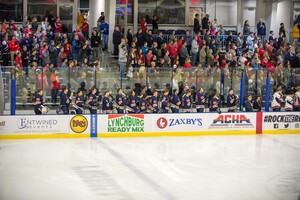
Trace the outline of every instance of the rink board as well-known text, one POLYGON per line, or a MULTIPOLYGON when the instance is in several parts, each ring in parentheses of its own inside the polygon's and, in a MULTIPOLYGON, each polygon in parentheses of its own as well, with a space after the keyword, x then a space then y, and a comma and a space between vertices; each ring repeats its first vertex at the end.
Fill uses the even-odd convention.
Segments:
POLYGON ((220 114, 214 113, 204 113, 200 114, 196 113, 160 114, 120 114, 98 115, 43 115, 39 116, 33 115, 5 116, 0 116, 0 139, 27 139, 38 138, 62 138, 115 137, 142 137, 165 136, 188 136, 211 135, 231 135, 262 134, 300 133, 300 123, 299 112, 285 112, 277 113, 273 112, 259 113, 224 113, 220 114))

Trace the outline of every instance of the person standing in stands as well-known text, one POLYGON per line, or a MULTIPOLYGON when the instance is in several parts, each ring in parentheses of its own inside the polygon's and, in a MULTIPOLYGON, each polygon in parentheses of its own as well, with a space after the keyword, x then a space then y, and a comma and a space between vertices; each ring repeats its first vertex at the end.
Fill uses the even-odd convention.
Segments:
POLYGON ((69 107, 72 101, 73 93, 71 92, 69 97, 68 93, 69 91, 67 87, 64 86, 62 89, 62 91, 60 99, 60 103, 61 109, 63 112, 63 114, 69 114, 69 107))
POLYGON ((196 92, 195 101, 197 113, 202 113, 204 112, 205 104, 205 97, 203 93, 203 88, 198 88, 200 89, 196 92))
POLYGON ((273 99, 271 105, 272 108, 274 112, 277 112, 281 110, 281 104, 283 103, 283 99, 282 88, 280 85, 277 89, 277 90, 273 95, 273 99))
POLYGON ((82 114, 84 110, 84 101, 82 97, 83 93, 83 91, 79 89, 77 92, 77 95, 75 99, 75 103, 74 107, 76 112, 76 114, 82 114))
POLYGON ((42 107, 44 102, 43 97, 43 90, 41 89, 39 89, 35 98, 34 107, 34 111, 36 115, 41 115, 42 113, 42 107))
POLYGON ((207 15, 202 19, 202 25, 203 33, 206 33, 207 30, 209 30, 210 24, 209 18, 209 14, 205 14, 207 15))
POLYGON ((280 23, 279 34, 280 36, 280 33, 283 33, 283 37, 286 38, 286 31, 284 25, 284 23, 280 23))
POLYGON ((114 50, 114 54, 116 57, 119 53, 119 46, 121 42, 121 40, 123 37, 122 32, 121 34, 120 30, 118 26, 116 26, 113 34, 113 40, 114 50))
POLYGON ((158 32, 158 20, 157 15, 153 15, 152 22, 152 24, 153 34, 157 34, 158 32))
POLYGON ((9 46, 8 37, 9 36, 5 35, 2 42, 1 52, 2 54, 3 66, 8 66, 9 62, 9 55, 10 51, 9 46))
POLYGON ((198 32, 200 32, 200 20, 199 19, 200 17, 198 13, 196 15, 195 13, 194 24, 194 31, 197 35, 198 32))
POLYGON ((146 32, 147 30, 147 22, 145 17, 143 17, 141 21, 141 28, 143 32, 146 32))
POLYGON ((99 105, 99 101, 98 103, 97 98, 95 94, 96 94, 97 90, 96 88, 92 88, 90 92, 90 95, 88 96, 88 100, 87 102, 89 106, 90 115, 91 114, 97 114, 97 109, 99 105))
POLYGON ((266 26, 264 21, 262 20, 264 19, 260 19, 260 20, 257 24, 257 35, 260 36, 266 36, 266 26))
POLYGON ((234 91, 233 89, 229 89, 229 94, 227 96, 227 104, 228 112, 234 112, 236 108, 237 98, 235 94, 234 95, 234 91))
POLYGON ((247 19, 244 23, 243 31, 243 35, 246 36, 250 35, 251 30, 250 29, 249 21, 247 19))
POLYGON ((253 112, 253 110, 252 97, 253 96, 249 95, 248 94, 247 99, 245 103, 245 111, 248 112, 253 112))
POLYGON ((100 24, 100 30, 102 41, 102 47, 103 51, 107 50, 108 46, 109 30, 109 25, 110 24, 106 23, 103 19, 100 24))

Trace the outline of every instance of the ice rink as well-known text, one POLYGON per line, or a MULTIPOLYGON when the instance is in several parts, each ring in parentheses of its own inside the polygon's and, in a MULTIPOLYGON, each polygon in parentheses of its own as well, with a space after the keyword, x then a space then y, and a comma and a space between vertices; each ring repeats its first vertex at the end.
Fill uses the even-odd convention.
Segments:
POLYGON ((300 193, 300 135, 249 135, 247 136, 221 136, 130 138, 98 139, 58 139, 12 140, 0 141, 0 200, 6 200, 112 200, 158 200, 162 199, 197 200, 287 200, 298 200, 300 193))

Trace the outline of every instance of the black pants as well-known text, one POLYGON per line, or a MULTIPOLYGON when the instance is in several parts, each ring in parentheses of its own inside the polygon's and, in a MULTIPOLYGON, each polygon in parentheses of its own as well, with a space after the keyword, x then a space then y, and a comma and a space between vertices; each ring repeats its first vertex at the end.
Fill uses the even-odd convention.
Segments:
POLYGON ((10 55, 8 54, 2 54, 3 66, 8 66, 9 65, 10 55))
POLYGON ((200 108, 196 109, 197 111, 197 113, 203 113, 204 112, 204 108, 200 108))
POLYGON ((69 107, 67 106, 62 106, 61 108, 63 112, 63 114, 69 114, 69 107))
POLYGON ((42 113, 40 109, 35 107, 34 110, 35 114, 37 115, 41 115, 42 113))

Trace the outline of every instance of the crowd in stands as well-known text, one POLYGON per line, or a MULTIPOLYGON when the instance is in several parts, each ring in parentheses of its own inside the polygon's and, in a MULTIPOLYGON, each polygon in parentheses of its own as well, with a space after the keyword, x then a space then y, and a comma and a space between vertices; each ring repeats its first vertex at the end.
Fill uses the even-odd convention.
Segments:
MULTIPOLYGON (((123 34, 119 26, 115 27, 112 38, 114 50, 113 54, 118 57, 120 75, 132 79, 134 72, 141 73, 149 69, 151 73, 155 74, 159 68, 171 68, 175 76, 181 73, 183 69, 197 69, 200 73, 210 76, 217 74, 229 75, 233 69, 239 69, 249 76, 253 70, 263 70, 264 74, 268 72, 275 81, 274 88, 282 88, 284 96, 289 93, 285 88, 298 86, 300 81, 299 77, 300 59, 299 41, 300 15, 295 18, 292 33, 292 39, 289 38, 283 23, 280 24, 279 35, 275 36, 272 29, 267 36, 265 22, 261 19, 257 24, 256 31, 251 29, 246 19, 242 32, 236 33, 230 31, 226 32, 223 26, 218 24, 218 19, 211 20, 208 13, 202 20, 198 14, 195 15, 193 32, 186 30, 184 35, 178 35, 175 30, 167 36, 159 29, 159 20, 155 14, 152 20, 152 30, 148 29, 149 22, 143 17, 141 21, 141 26, 135 35, 130 28, 123 34), (286 71, 291 72, 295 78, 290 85, 283 85, 286 71)), ((88 68, 99 67, 99 58, 101 51, 106 51, 108 47, 109 26, 105 21, 105 17, 103 11, 99 18, 97 27, 91 29, 83 11, 78 17, 78 24, 72 33, 66 33, 64 25, 59 18, 50 14, 44 17, 42 24, 38 24, 36 18, 24 17, 21 27, 16 26, 12 18, 7 25, 5 19, 2 23, 2 41, 1 50, 3 66, 15 65, 19 78, 19 82, 30 82, 30 99, 32 103, 34 95, 46 87, 51 87, 52 102, 56 102, 59 89, 63 89, 62 96, 69 87, 61 87, 57 73, 64 68, 70 68, 71 72, 79 70, 87 74, 88 68), (46 72, 51 74, 50 85, 44 76, 46 72), (89 30, 92 30, 91 37, 89 37, 89 30), (43 66, 42 71, 36 66, 43 66), (35 84, 37 79, 39 84, 35 84)), ((168 92, 164 91, 161 98, 156 97, 149 103, 153 110, 158 111, 151 102, 156 101, 166 102, 165 96, 174 95, 173 91, 177 90, 182 105, 187 105, 190 98, 182 99, 190 96, 190 87, 196 84, 189 85, 186 81, 181 81, 180 87, 175 84, 168 92)), ((209 106, 213 112, 218 109, 219 95, 219 90, 214 90, 210 97, 209 106)), ((90 95, 94 95, 89 102, 93 102, 96 98, 94 90, 98 91, 96 83, 90 85, 90 95)), ((67 91, 68 97, 63 97, 60 101, 67 101, 70 97, 71 92, 67 91)), ((82 80, 73 80, 78 85, 87 84, 82 80)), ((26 97, 26 88, 21 88, 22 96, 26 97)), ((129 99, 136 93, 141 94, 141 91, 130 92, 129 99)), ((130 99, 131 103, 136 105, 137 99, 130 99)), ((146 96, 153 95, 158 92, 151 91, 146 96)), ((197 96, 196 92, 192 95, 195 101, 197 96)), ((183 109, 189 110, 191 108, 183 106, 183 109)), ((103 92, 103 97, 110 95, 103 92)), ((145 85, 150 89, 148 81, 145 85)), ((206 89, 203 84, 199 88, 206 89)), ((234 107, 230 103, 228 107, 234 107)), ((60 103, 65 106, 66 102, 60 103)), ((161 107, 166 112, 165 107, 161 107)))

